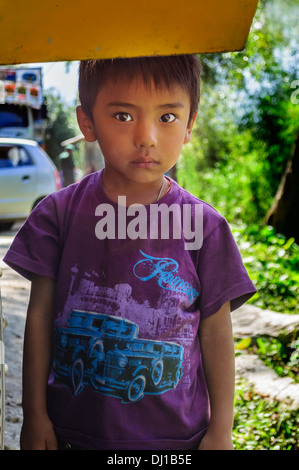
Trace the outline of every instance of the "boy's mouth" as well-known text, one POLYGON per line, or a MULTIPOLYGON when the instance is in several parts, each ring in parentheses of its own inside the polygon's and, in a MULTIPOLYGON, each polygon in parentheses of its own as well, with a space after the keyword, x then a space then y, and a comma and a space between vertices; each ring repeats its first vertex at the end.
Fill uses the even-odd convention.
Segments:
POLYGON ((131 166, 138 168, 153 168, 158 165, 159 165, 159 162, 154 159, 150 158, 140 158, 130 162, 131 166))

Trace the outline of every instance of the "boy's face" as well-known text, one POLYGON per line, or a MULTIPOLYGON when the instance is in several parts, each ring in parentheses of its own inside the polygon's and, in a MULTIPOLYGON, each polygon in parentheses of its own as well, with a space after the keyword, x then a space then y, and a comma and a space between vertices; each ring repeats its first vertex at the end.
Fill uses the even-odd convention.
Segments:
POLYGON ((77 113, 79 125, 87 141, 98 141, 105 159, 105 178, 112 177, 117 184, 151 183, 159 180, 178 160, 183 144, 189 142, 194 121, 196 116, 189 122, 190 108, 190 99, 186 92, 178 85, 174 85, 171 90, 166 88, 158 89, 153 86, 147 87, 140 79, 130 84, 125 81, 119 81, 107 83, 99 90, 93 110, 93 122, 85 115, 79 106, 77 113))

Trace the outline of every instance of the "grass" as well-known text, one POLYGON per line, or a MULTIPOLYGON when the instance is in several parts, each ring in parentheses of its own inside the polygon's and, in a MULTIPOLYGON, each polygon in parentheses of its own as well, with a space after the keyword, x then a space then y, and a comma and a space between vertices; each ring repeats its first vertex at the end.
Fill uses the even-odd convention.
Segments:
POLYGON ((256 394, 251 386, 243 379, 238 379, 236 384, 235 403, 235 415, 233 433, 233 440, 236 450, 299 450, 298 430, 299 420, 298 411, 289 409, 288 405, 256 394))

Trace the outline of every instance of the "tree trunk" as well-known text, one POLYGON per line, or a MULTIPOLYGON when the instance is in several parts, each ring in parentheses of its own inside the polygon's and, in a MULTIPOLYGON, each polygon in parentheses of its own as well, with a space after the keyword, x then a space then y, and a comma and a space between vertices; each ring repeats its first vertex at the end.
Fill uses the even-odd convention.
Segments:
POLYGON ((287 238, 294 237, 296 242, 299 243, 299 217, 298 213, 299 205, 299 135, 298 135, 292 156, 288 163, 272 205, 266 217, 266 223, 273 226, 278 233, 284 234, 287 238))

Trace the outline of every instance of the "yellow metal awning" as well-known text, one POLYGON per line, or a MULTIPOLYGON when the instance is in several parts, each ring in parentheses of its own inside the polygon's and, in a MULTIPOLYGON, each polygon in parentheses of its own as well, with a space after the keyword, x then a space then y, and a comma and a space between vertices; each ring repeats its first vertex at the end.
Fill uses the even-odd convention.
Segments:
POLYGON ((232 51, 243 49, 248 35, 258 0, 110 0, 0 0, 0 64, 9 64, 120 57, 131 57, 145 55, 159 55, 232 51))

